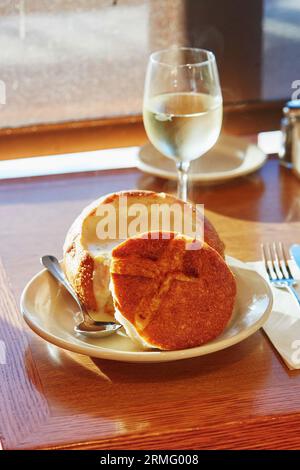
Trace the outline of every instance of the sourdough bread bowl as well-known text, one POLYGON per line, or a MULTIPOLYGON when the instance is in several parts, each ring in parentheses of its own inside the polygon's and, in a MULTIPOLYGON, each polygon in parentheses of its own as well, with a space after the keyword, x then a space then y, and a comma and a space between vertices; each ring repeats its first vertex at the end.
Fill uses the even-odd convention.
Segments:
MULTIPOLYGON (((138 203, 145 207, 149 216, 152 205, 157 204, 162 204, 170 206, 174 204, 184 207, 184 202, 169 194, 135 190, 137 191, 124 191, 107 195, 93 202, 81 212, 68 231, 63 248, 63 259, 66 276, 83 303, 90 312, 105 314, 109 316, 114 316, 114 308, 112 296, 109 290, 111 254, 113 248, 129 237, 122 238, 118 236, 120 229, 119 224, 128 223, 128 218, 125 222, 124 216, 120 208, 120 203, 125 197, 128 211, 130 211, 130 207, 138 203), (116 214, 117 226, 116 234, 106 239, 99 237, 98 224, 108 206, 113 206, 116 214)), ((212 224, 198 211, 194 205, 189 204, 194 216, 192 221, 195 230, 197 221, 203 222, 204 241, 218 253, 224 259, 224 245, 212 224)), ((161 230, 161 226, 157 226, 157 231, 161 230)))

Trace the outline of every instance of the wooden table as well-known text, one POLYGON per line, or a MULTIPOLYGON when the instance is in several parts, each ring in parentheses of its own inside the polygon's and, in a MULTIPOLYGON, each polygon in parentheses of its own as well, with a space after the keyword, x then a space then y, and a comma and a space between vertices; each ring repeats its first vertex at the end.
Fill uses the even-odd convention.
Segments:
MULTIPOLYGON (((3 447, 7 449, 42 448, 152 449, 204 448, 299 448, 300 441, 300 371, 289 371, 261 330, 243 342, 223 351, 194 359, 165 364, 128 364, 95 359, 67 352, 47 343, 31 332, 22 319, 18 305, 21 292, 27 281, 40 269, 39 256, 43 253, 53 253, 61 257, 63 239, 69 226, 82 207, 95 198, 105 193, 130 188, 152 189, 172 192, 176 189, 173 183, 147 176, 135 169, 8 181, 0 183, 0 241, 1 245, 0 282, 2 289, 0 299, 0 339, 6 343, 7 365, 0 365, 0 436, 3 447)), ((300 241, 300 181, 287 170, 280 168, 273 158, 257 173, 220 186, 191 187, 190 198, 204 204, 227 246, 227 253, 245 260, 256 260, 259 256, 260 241, 282 240, 288 243, 300 241)))

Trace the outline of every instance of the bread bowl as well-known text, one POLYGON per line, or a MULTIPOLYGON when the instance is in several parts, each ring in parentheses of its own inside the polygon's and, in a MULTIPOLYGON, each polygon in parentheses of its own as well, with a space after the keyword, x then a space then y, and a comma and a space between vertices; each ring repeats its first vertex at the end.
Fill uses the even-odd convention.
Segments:
MULTIPOLYGON (((114 308, 111 294, 109 289, 111 250, 123 240, 116 237, 108 240, 99 239, 97 235, 97 225, 99 221, 99 211, 111 204, 119 217, 119 205, 121 197, 126 197, 128 206, 135 204, 143 204, 149 212, 152 204, 164 204, 171 205, 176 203, 183 207, 185 203, 169 194, 135 190, 137 191, 124 191, 103 196, 86 207, 76 219, 68 231, 63 248, 63 259, 65 272, 69 281, 85 306, 92 313, 104 313, 110 316, 114 316, 114 308)), ((204 218, 204 241, 217 251, 224 258, 224 245, 213 226, 208 219, 204 218)), ((195 217, 202 220, 202 215, 197 211, 195 206, 190 204, 195 217)))

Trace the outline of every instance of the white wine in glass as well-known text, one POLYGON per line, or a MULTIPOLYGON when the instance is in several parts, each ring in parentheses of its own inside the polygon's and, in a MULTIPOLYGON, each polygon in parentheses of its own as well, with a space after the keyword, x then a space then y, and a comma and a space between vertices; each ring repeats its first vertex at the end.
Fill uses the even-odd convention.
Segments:
POLYGON ((215 144, 220 132, 222 121, 222 98, 214 55, 209 51, 198 49, 172 47, 174 48, 153 53, 150 57, 145 84, 143 115, 145 128, 150 141, 164 155, 175 160, 179 175, 178 188, 178 197, 187 201, 187 180, 190 161, 196 159, 205 153, 215 144))

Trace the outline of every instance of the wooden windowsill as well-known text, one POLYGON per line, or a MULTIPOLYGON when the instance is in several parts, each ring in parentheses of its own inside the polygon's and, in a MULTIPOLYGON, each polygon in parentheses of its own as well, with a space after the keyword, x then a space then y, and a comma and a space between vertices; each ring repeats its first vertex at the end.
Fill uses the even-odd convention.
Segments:
MULTIPOLYGON (((143 145, 147 139, 143 125, 142 116, 138 116, 124 117, 112 119, 91 120, 25 127, 13 129, 9 128, 0 130, 0 160, 56 154, 60 154, 110 148, 143 145)), ((278 129, 282 112, 283 102, 276 101, 267 103, 258 102, 254 103, 242 103, 238 105, 224 105, 223 131, 234 135, 251 134, 278 129)))

